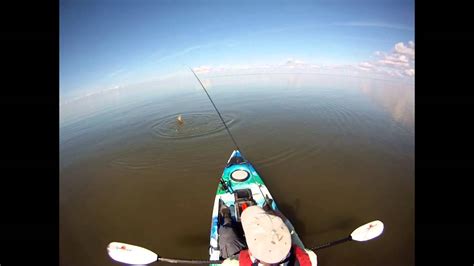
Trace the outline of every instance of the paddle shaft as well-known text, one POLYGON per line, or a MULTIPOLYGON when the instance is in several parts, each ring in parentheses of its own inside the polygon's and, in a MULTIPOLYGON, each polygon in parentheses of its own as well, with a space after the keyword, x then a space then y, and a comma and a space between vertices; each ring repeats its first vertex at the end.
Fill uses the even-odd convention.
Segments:
MULTIPOLYGON (((158 258, 159 261, 177 264, 179 263, 188 264, 220 264, 224 261, 222 260, 213 260, 215 261, 207 260, 191 260, 179 259, 161 258, 162 257, 158 258)), ((315 251, 329 247, 347 242, 352 240, 352 236, 348 236, 348 237, 330 242, 329 242, 310 249, 315 251)))
POLYGON ((334 241, 323 244, 313 248, 310 249, 315 251, 322 249, 333 246, 339 244, 347 242, 352 240, 352 238, 353 237, 349 236, 348 237, 334 241))
POLYGON ((193 260, 179 259, 163 258, 159 257, 158 260, 159 261, 175 264, 220 264, 224 261, 222 260, 193 260))
MULTIPOLYGON (((191 260, 181 259, 161 258, 161 257, 157 259, 160 261, 175 264, 183 263, 184 264, 197 264, 195 265, 204 264, 220 264, 224 261, 222 260, 213 260, 215 261, 207 260, 191 260)), ((330 242, 310 249, 315 251, 336 245, 347 242, 352 240, 351 236, 345 238, 330 242)))

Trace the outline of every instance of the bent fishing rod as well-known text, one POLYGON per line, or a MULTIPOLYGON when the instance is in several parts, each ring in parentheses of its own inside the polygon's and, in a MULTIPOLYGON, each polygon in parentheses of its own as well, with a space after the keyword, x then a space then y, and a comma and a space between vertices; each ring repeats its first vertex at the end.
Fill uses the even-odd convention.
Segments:
POLYGON ((223 124, 227 131, 237 150, 241 151, 234 138, 230 131, 221 114, 213 101, 205 87, 197 75, 193 70, 191 67, 190 69, 196 78, 199 82, 201 86, 205 92, 208 98, 212 104, 218 115, 223 124))
MULTIPOLYGON (((219 116, 220 119, 225 127, 237 150, 241 153, 243 153, 237 144, 222 116, 211 97, 210 96, 207 90, 197 75, 193 70, 191 67, 190 69, 196 78, 199 82, 213 106, 219 116)), ((230 188, 230 187, 221 177, 221 185, 222 183, 224 189, 230 188)), ((265 202, 270 206, 272 204, 268 201, 267 197, 264 197, 265 202)), ((258 187, 261 193, 263 194, 262 190, 261 190, 260 186, 258 187)), ((230 193, 234 193, 232 191, 228 190, 230 193)))
MULTIPOLYGON (((191 67, 189 67, 192 72, 198 81, 205 92, 208 98, 219 116, 220 119, 224 125, 237 150, 239 150, 241 154, 242 153, 243 153, 237 144, 234 138, 224 120, 222 116, 211 97, 210 96, 207 90, 197 75, 193 70, 191 67)), ((221 183, 223 186, 223 188, 227 190, 227 187, 231 188, 230 187, 221 177, 221 183)), ((269 202, 267 197, 265 195, 264 199, 266 203, 270 206, 271 206, 271 202, 269 202)), ((263 195, 264 195, 259 184, 258 188, 263 195)), ((230 193, 234 193, 232 191, 228 190, 230 193)))

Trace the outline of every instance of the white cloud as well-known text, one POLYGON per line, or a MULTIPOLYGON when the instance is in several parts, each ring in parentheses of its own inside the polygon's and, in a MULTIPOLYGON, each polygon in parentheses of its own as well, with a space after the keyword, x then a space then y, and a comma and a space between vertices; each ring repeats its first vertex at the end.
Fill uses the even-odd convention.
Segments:
POLYGON ((406 55, 410 57, 410 58, 414 58, 414 45, 413 41, 410 41, 407 47, 402 43, 404 42, 400 42, 395 45, 395 51, 396 53, 406 55))
POLYGON ((407 62, 400 61, 399 59, 388 56, 383 59, 382 59, 377 62, 381 65, 387 65, 396 66, 405 67, 409 67, 409 63, 407 62))
POLYGON ((379 68, 379 72, 383 72, 389 75, 394 76, 401 77, 405 76, 412 77, 414 76, 414 45, 415 45, 413 41, 409 41, 407 45, 402 42, 396 43, 392 52, 387 54, 382 52, 378 51, 374 54, 378 57, 374 64, 379 68))
POLYGON ((301 67, 307 65, 304 61, 291 58, 289 58, 284 65, 285 66, 290 68, 301 67))
POLYGON ((368 72, 373 70, 374 66, 372 63, 366 62, 362 62, 360 63, 354 67, 359 70, 363 70, 364 72, 368 72))
POLYGON ((197 73, 209 73, 213 68, 210 66, 205 65, 201 66, 193 68, 193 71, 197 73))
POLYGON ((312 73, 332 74, 353 75, 375 75, 390 76, 400 78, 414 77, 414 42, 411 41, 406 44, 402 42, 396 43, 392 51, 382 52, 384 51, 375 51, 375 59, 354 64, 334 64, 324 65, 312 63, 299 59, 293 58, 289 58, 278 64, 251 64, 229 65, 223 65, 215 66, 205 65, 194 68, 197 73, 206 73, 219 75, 224 74, 249 73, 267 73, 283 71, 285 72, 312 73))
POLYGON ((359 65, 360 67, 365 68, 373 68, 374 66, 374 65, 368 62, 361 62, 359 65))
POLYGON ((409 61, 407 56, 403 55, 400 55, 396 57, 396 61, 403 63, 408 63, 409 61))

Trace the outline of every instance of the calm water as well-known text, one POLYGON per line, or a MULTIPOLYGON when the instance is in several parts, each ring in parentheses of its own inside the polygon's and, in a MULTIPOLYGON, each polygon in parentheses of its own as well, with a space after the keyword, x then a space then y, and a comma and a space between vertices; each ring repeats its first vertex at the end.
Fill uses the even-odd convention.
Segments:
MULTIPOLYGON (((349 243, 317 252, 319 265, 414 265, 414 83, 308 75, 268 75, 263 76, 203 77, 204 82, 246 157, 254 163, 283 212, 290 218, 306 246, 310 247, 349 235, 357 226, 378 218, 385 223, 385 233, 377 239, 364 243, 349 243)), ((212 206, 219 177, 233 148, 232 144, 206 96, 194 78, 190 75, 176 80, 155 82, 116 90, 61 105, 60 150, 60 265, 118 265, 107 256, 106 247, 110 241, 121 241, 146 247, 165 257, 207 259, 212 206), (180 128, 175 121, 180 113, 185 122, 180 128)))

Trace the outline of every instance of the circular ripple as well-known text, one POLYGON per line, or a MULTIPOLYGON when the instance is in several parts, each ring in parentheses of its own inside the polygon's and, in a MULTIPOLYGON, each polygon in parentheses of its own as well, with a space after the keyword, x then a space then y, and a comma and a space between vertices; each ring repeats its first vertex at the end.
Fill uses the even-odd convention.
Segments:
MULTIPOLYGON (((193 113, 185 113, 169 115, 161 118, 153 123, 151 126, 151 130, 154 135, 161 138, 176 139, 184 139, 208 136, 219 132, 225 130, 224 126, 216 113, 210 112, 207 113, 199 112, 193 113), (180 114, 184 122, 180 123, 176 120, 180 114)), ((236 115, 226 113, 223 117, 228 127, 230 127, 237 122, 236 115)))
POLYGON ((140 170, 152 168, 158 166, 159 166, 159 160, 155 160, 151 159, 148 160, 138 161, 127 160, 127 158, 119 158, 121 159, 116 159, 109 162, 113 165, 123 167, 132 170, 140 170))
POLYGON ((305 158, 318 156, 319 152, 324 148, 318 145, 308 145, 303 147, 289 147, 283 148, 277 151, 267 154, 265 158, 259 160, 255 160, 255 165, 259 165, 259 168, 268 167, 275 165, 284 163, 290 160, 302 160, 305 158))

